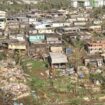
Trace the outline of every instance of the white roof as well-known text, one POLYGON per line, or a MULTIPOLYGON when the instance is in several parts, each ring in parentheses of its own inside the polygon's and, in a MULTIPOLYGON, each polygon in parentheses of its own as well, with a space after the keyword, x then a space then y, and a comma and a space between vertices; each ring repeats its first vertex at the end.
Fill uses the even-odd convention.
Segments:
POLYGON ((53 46, 50 48, 51 52, 55 53, 59 53, 63 52, 63 48, 61 47, 55 47, 53 46))
POLYGON ((66 63, 68 62, 67 57, 65 54, 61 53, 56 53, 50 52, 51 62, 53 64, 66 63))
POLYGON ((47 41, 58 41, 60 40, 56 37, 47 37, 47 41))
POLYGON ((105 53, 104 53, 102 54, 100 55, 104 57, 105 57, 105 53))

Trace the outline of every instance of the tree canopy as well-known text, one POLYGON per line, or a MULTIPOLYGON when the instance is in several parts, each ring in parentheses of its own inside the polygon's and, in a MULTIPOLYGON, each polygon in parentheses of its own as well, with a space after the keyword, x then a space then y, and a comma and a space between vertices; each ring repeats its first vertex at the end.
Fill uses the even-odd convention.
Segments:
POLYGON ((39 2, 37 5, 38 9, 45 10, 56 8, 58 9, 62 8, 66 8, 69 7, 70 1, 71 0, 48 0, 45 2, 46 1, 42 2, 39 2))

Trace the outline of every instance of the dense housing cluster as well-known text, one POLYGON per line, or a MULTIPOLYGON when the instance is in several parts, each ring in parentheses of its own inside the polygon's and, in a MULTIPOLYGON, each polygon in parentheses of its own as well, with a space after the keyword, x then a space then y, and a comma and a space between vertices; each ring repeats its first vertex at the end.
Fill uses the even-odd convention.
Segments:
POLYGON ((95 103, 104 105, 105 97, 104 95, 105 91, 105 46, 105 14, 103 9, 98 7, 105 5, 104 0, 99 3, 98 4, 98 0, 94 0, 94 3, 87 0, 73 0, 72 4, 74 8, 60 9, 53 9, 44 11, 36 9, 30 9, 29 11, 22 13, 22 12, 11 14, 7 12, 0 11, 0 90, 1 92, 0 97, 0 101, 4 105, 52 105, 52 100, 54 105, 68 105, 66 104, 75 105, 87 105, 91 103, 91 105, 95 105, 95 103), (96 6, 98 8, 92 8, 96 6), (79 104, 74 104, 74 102, 77 103, 79 104), (6 100, 3 99, 6 98, 6 100))

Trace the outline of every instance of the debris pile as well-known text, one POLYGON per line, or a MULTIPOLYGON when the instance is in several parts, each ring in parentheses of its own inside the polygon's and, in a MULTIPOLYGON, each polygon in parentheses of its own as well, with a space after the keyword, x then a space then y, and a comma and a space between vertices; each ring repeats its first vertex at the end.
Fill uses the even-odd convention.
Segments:
POLYGON ((28 86, 22 83, 11 83, 7 85, 3 86, 5 87, 0 88, 7 93, 8 93, 8 92, 12 94, 13 98, 13 100, 19 99, 27 95, 29 95, 29 93, 27 93, 29 90, 28 86))
POLYGON ((19 99, 24 97, 30 94, 30 89, 26 84, 26 79, 25 74, 22 69, 18 66, 15 65, 14 67, 11 62, 11 65, 10 67, 10 63, 9 63, 5 61, 3 62, 4 61, 0 62, 0 66, 1 64, 0 69, 0 90, 2 90, 2 92, 7 93, 5 94, 11 93, 11 94, 13 98, 11 99, 19 99), (5 63, 5 67, 4 65, 5 63))

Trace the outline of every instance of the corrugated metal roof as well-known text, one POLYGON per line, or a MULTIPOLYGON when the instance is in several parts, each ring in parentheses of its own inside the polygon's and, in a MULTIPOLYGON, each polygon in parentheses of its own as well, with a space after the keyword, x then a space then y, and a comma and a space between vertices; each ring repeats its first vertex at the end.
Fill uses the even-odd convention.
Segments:
POLYGON ((67 57, 65 54, 61 53, 54 53, 50 52, 51 62, 53 64, 66 63, 68 62, 67 57))
POLYGON ((45 39, 45 35, 33 35, 35 36, 31 35, 33 36, 29 36, 29 40, 30 42, 34 42, 41 41, 45 39))

